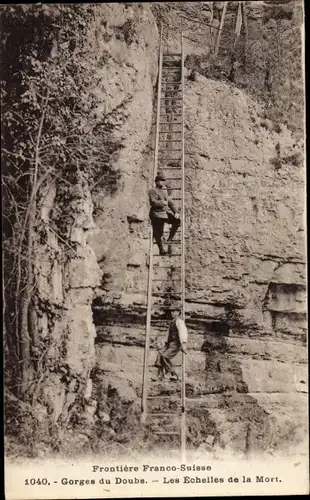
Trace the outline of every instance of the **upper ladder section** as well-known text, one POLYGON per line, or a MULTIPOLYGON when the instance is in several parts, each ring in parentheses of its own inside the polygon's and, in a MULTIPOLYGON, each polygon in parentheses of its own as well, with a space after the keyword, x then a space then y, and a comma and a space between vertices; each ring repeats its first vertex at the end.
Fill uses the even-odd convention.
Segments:
POLYGON ((172 395, 163 394, 163 382, 153 384, 155 370, 154 363, 157 353, 156 346, 167 336, 169 324, 167 317, 167 311, 172 307, 177 307, 181 310, 182 318, 185 322, 185 220, 184 159, 184 65, 183 36, 181 33, 181 50, 178 54, 163 51, 162 34, 160 44, 155 145, 154 153, 153 182, 158 171, 165 173, 167 181, 167 192, 179 211, 181 218, 181 226, 171 244, 171 251, 166 256, 160 256, 157 247, 154 243, 152 227, 150 229, 150 246, 146 326, 143 377, 142 400, 142 422, 150 426, 150 431, 161 439, 180 446, 183 460, 185 459, 186 441, 185 355, 180 353, 174 362, 179 372, 179 381, 173 385, 176 392, 172 395))

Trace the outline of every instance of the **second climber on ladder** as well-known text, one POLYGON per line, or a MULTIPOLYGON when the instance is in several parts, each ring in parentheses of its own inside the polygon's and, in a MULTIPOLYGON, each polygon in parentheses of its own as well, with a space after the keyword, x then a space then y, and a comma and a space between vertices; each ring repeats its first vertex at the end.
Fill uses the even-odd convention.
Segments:
POLYGON ((170 311, 172 318, 169 328, 168 336, 166 344, 163 349, 159 349, 155 365, 158 369, 158 378, 162 381, 165 377, 165 375, 170 373, 170 380, 177 381, 179 378, 173 367, 171 360, 181 351, 185 354, 187 353, 187 342, 188 334, 186 325, 180 316, 180 311, 171 307, 170 311))
POLYGON ((181 224, 180 216, 172 200, 168 196, 165 187, 166 178, 163 173, 158 173, 155 179, 155 187, 149 191, 149 199, 151 207, 150 212, 150 217, 153 228, 153 233, 156 243, 158 246, 160 255, 166 255, 166 251, 163 244, 163 240, 164 224, 166 223, 171 226, 169 235, 167 241, 168 244, 172 240, 181 224))

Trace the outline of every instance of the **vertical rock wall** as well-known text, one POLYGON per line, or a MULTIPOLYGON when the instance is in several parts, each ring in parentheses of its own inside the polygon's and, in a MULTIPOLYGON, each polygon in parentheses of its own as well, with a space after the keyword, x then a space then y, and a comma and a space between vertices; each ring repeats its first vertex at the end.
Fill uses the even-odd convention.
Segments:
MULTIPOLYGON (((261 451, 282 451, 303 443, 306 431, 306 367, 305 338, 306 330, 304 220, 304 176, 302 143, 297 141, 285 125, 276 127, 263 117, 260 107, 235 86, 198 76, 196 82, 186 81, 185 98, 186 122, 186 310, 190 334, 186 389, 189 400, 189 446, 196 448, 212 435, 219 450, 229 449, 242 454, 249 446, 248 430, 251 423, 252 448, 261 451)), ((43 356, 38 359, 40 378, 33 386, 33 395, 46 406, 53 425, 69 423, 73 410, 83 424, 85 433, 76 435, 77 444, 84 451, 89 445, 89 436, 95 436, 93 448, 101 452, 108 440, 129 443, 135 435, 137 447, 143 442, 142 430, 136 431, 141 392, 144 331, 148 262, 148 190, 151 180, 153 140, 153 91, 157 76, 157 53, 158 31, 149 6, 140 4, 103 4, 89 39, 89 50, 96 50, 100 56, 94 80, 99 103, 94 112, 107 131, 102 141, 115 146, 108 163, 115 175, 110 188, 95 194, 82 177, 67 188, 60 182, 51 185, 41 195, 41 219, 48 242, 38 242, 36 272, 37 292, 36 317, 43 356), (56 235, 59 212, 65 209, 67 199, 70 207, 62 240, 56 235)), ((175 387, 164 387, 166 393, 173 394, 175 387)), ((162 390, 162 386, 154 386, 154 393, 162 390)), ((62 446, 66 449, 66 440, 63 435, 62 446)), ((152 356, 157 353, 154 342, 152 356)))
MULTIPOLYGON (((215 438, 213 453, 223 457, 224 450, 242 455, 250 448, 256 452, 287 453, 304 452, 307 416, 306 405, 306 307, 304 222, 305 180, 302 145, 284 125, 277 131, 264 119, 259 105, 234 86, 199 76, 196 82, 187 81, 185 93, 186 124, 185 131, 186 159, 186 297, 187 324, 190 332, 186 390, 188 402, 189 447, 207 452, 205 441, 215 438)), ((145 316, 137 314, 137 326, 127 323, 125 315, 110 317, 98 308, 95 312, 98 324, 98 366, 121 399, 120 384, 131 392, 131 406, 139 411, 139 398, 141 391, 144 331, 138 323, 143 324, 145 316)), ((168 383, 161 387, 156 385, 150 389, 156 394, 160 391, 171 394, 178 389, 168 383)), ((120 298, 118 311, 128 311, 128 303, 120 298)), ((156 342, 151 347, 151 363, 156 354, 156 342)), ((122 253, 115 249, 114 258, 122 262, 122 253)), ((146 290, 148 269, 144 266, 144 285, 146 290)), ((139 297, 136 287, 133 298, 139 297)), ((130 323, 135 319, 132 311, 130 323)), ((135 303, 130 310, 135 311, 135 303)))
MULTIPOLYGON (((289 162, 295 152, 302 152, 302 147, 284 125, 279 133, 267 129, 265 121, 260 118, 260 111, 257 105, 236 88, 200 77, 198 83, 188 83, 186 94, 187 127, 186 136, 187 160, 187 211, 188 297, 190 303, 200 303, 207 316, 227 320, 229 327, 273 332, 275 336, 285 333, 285 324, 292 323, 291 335, 297 335, 302 341, 306 326, 305 279, 305 252, 304 231, 305 175, 302 163, 289 162), (280 149, 282 159, 279 166, 272 164, 280 149)), ((190 304, 188 312, 198 307, 190 304)))
MULTIPOLYGON (((41 373, 42 379, 35 390, 39 399, 46 404, 53 424, 66 421, 69 409, 78 397, 89 397, 89 374, 94 362, 94 344, 96 333, 92 317, 92 300, 95 287, 100 283, 101 273, 93 251, 86 241, 88 231, 93 225, 92 215, 93 205, 87 184, 83 180, 65 189, 70 200, 71 218, 67 223, 65 238, 59 238, 54 221, 57 210, 57 191, 61 189, 59 185, 50 185, 42 194, 41 217, 46 233, 46 245, 38 246, 36 258, 37 292, 37 317, 39 340, 44 347, 42 359, 41 373)), ((62 198, 65 191, 62 186, 62 198)))

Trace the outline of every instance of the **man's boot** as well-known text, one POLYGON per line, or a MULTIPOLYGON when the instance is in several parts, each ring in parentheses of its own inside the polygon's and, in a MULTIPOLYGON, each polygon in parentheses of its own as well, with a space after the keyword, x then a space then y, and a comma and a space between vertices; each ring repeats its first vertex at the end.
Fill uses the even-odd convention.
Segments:
POLYGON ((176 372, 171 372, 170 379, 170 380, 175 382, 179 380, 179 378, 176 372))
POLYGON ((163 244, 162 239, 158 242, 159 254, 162 255, 166 255, 167 253, 164 248, 163 244))

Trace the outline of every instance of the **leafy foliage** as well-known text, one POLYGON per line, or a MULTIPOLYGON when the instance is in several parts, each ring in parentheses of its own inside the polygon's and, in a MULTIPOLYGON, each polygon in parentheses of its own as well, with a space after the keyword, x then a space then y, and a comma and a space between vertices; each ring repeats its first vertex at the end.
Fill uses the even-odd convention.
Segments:
POLYGON ((34 266, 36 243, 46 243, 47 230, 39 212, 48 186, 54 185, 56 193, 53 227, 60 245, 66 244, 66 237, 71 218, 70 207, 72 200, 78 196, 77 184, 83 189, 105 190, 113 194, 118 186, 119 175, 111 166, 110 157, 121 148, 118 143, 106 138, 112 126, 101 111, 102 99, 94 91, 100 80, 98 69, 98 54, 90 48, 97 6, 79 5, 40 6, 32 5, 4 6, 1 11, 2 39, 1 97, 2 109, 2 127, 1 134, 2 148, 4 211, 4 259, 6 303, 6 341, 9 358, 7 362, 8 372, 26 383, 23 391, 27 389, 38 367, 37 360, 44 346, 38 345, 38 334, 34 316, 36 297, 34 266))
POLYGON ((234 38, 236 16, 231 14, 226 16, 218 57, 214 57, 214 46, 217 38, 208 36, 205 53, 199 55, 191 54, 186 58, 185 64, 187 68, 193 72, 199 73, 209 78, 228 80, 240 87, 245 89, 264 104, 268 118, 276 122, 285 123, 291 130, 303 132, 303 78, 301 44, 302 5, 296 0, 293 6, 265 6, 261 9, 263 15, 253 19, 252 15, 248 17, 247 34, 243 23, 239 39, 234 38))

